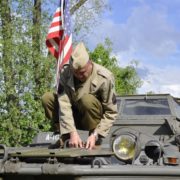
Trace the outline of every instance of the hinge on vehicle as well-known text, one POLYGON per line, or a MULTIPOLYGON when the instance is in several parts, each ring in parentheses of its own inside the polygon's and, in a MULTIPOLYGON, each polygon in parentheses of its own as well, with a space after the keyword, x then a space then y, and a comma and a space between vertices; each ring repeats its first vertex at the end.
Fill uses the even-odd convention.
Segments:
POLYGON ((94 159, 91 164, 91 168, 94 168, 96 164, 98 167, 99 168, 103 167, 102 166, 102 160, 100 159, 94 159))
POLYGON ((57 158, 55 157, 49 157, 48 159, 48 163, 51 164, 57 164, 58 162, 57 158))
POLYGON ((19 162, 19 158, 17 157, 11 157, 10 160, 10 162, 16 163, 19 162))

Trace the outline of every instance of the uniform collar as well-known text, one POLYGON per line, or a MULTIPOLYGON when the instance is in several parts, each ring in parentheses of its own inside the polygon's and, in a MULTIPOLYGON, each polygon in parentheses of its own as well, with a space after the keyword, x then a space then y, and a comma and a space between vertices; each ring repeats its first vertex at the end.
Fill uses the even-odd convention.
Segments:
MULTIPOLYGON (((96 63, 92 62, 93 66, 92 74, 91 74, 89 78, 90 78, 91 83, 93 86, 97 86, 98 82, 98 79, 96 78, 98 73, 96 63)), ((75 90, 74 77, 72 72, 71 72, 69 68, 69 72, 67 82, 67 86, 70 87, 74 92, 75 90)))

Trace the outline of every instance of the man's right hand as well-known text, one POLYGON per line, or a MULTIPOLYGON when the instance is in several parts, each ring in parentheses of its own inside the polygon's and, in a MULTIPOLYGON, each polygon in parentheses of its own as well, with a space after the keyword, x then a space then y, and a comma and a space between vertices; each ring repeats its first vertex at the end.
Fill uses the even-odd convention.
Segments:
POLYGON ((79 148, 77 147, 83 148, 83 143, 78 133, 75 131, 76 132, 71 132, 70 135, 69 146, 72 147, 79 148))

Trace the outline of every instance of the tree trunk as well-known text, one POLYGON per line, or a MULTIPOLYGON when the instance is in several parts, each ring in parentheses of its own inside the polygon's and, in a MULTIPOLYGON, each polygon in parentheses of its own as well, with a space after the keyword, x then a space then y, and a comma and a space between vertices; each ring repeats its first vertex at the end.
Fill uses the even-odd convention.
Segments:
POLYGON ((34 0, 33 17, 33 23, 32 40, 32 52, 34 75, 35 88, 34 91, 34 98, 39 100, 40 96, 38 93, 41 86, 41 83, 40 72, 39 72, 41 68, 40 69, 41 64, 40 60, 41 54, 41 20, 41 0, 34 0))
POLYGON ((79 9, 87 0, 79 0, 78 3, 75 4, 70 10, 71 15, 73 15, 75 11, 79 9))

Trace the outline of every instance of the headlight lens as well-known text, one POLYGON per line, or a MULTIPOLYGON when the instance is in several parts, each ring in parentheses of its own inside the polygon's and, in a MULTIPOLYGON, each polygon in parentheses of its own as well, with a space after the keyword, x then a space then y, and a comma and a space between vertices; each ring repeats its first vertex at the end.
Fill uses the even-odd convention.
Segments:
POLYGON ((148 141, 145 146, 144 151, 145 153, 149 158, 155 160, 153 161, 157 161, 162 155, 163 151, 161 146, 159 142, 155 140, 150 140, 152 141, 148 141))
POLYGON ((128 133, 130 134, 122 134, 115 138, 113 142, 113 151, 114 151, 116 156, 121 160, 128 161, 128 160, 132 160, 136 155, 136 136, 132 134, 128 133))

